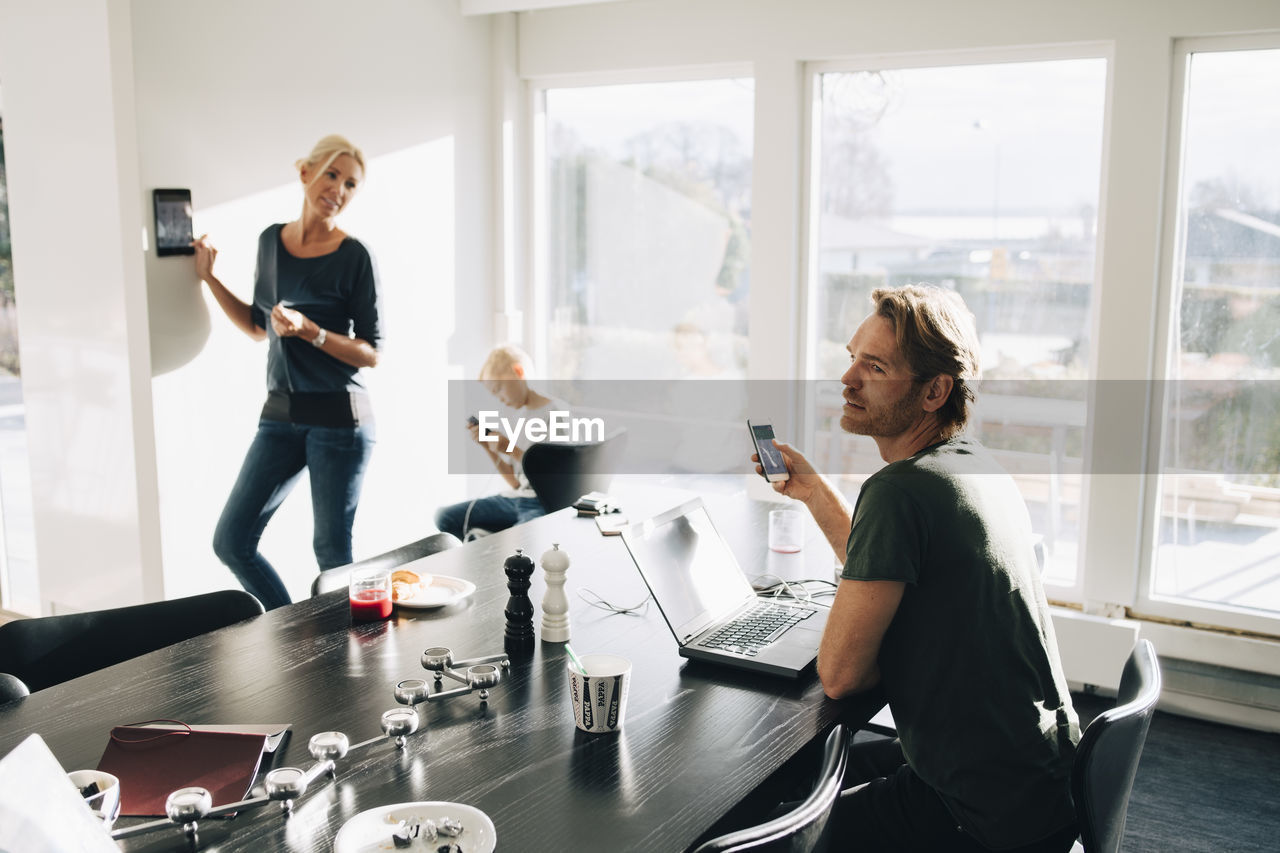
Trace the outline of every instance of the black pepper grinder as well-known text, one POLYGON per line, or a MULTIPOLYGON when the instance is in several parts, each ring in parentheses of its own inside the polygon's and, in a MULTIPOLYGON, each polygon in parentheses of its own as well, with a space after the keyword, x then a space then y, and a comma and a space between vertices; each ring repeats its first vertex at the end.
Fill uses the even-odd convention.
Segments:
POLYGON ((517 549, 515 554, 504 560, 504 571, 508 578, 507 584, 510 594, 504 613, 506 620, 504 636, 504 647, 508 654, 532 649, 535 643, 535 637, 533 625, 534 607, 528 593, 530 586, 530 580, 535 567, 533 560, 523 554, 522 549, 517 549))

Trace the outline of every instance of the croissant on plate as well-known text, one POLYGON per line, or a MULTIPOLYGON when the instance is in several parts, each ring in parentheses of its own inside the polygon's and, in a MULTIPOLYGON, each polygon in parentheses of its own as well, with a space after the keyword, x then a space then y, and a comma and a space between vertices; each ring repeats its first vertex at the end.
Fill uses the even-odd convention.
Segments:
POLYGON ((401 569, 393 572, 391 576, 393 601, 401 601, 411 599, 417 595, 431 583, 431 576, 422 576, 410 570, 401 569))

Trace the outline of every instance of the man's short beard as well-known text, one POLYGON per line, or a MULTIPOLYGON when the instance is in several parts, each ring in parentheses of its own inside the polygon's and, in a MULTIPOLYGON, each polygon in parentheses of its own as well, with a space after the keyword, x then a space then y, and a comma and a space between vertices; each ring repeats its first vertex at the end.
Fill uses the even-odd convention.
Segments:
POLYGON ((842 430, 851 434, 868 436, 873 438, 894 436, 899 435, 911 428, 923 414, 920 404, 927 387, 923 382, 913 381, 900 399, 894 402, 889 411, 880 413, 869 419, 858 421, 842 413, 840 424, 842 430))

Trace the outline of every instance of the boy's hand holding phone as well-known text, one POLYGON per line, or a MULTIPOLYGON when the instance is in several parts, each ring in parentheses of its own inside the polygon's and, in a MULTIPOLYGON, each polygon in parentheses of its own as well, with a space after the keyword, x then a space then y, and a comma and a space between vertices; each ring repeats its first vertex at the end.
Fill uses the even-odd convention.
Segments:
POLYGON ((492 456, 496 456, 497 451, 495 449, 496 443, 492 442, 484 441, 481 438, 478 418, 474 415, 470 415, 467 420, 467 428, 474 441, 487 451, 492 456))

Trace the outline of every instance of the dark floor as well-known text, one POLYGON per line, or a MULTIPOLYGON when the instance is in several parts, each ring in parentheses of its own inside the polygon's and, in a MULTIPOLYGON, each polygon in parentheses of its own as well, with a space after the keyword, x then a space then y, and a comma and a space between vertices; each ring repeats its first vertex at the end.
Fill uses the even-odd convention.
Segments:
MULTIPOLYGON (((1122 850, 1126 853, 1164 853, 1168 851, 1207 851, 1227 853, 1275 853, 1280 850, 1280 734, 1264 733, 1157 712, 1149 731, 1132 792, 1122 850)), ((1092 717, 1115 704, 1109 698, 1072 696, 1084 726, 1092 717)))
MULTIPOLYGON (((1138 768, 1129 805, 1121 853, 1178 853, 1197 850, 1206 853, 1280 853, 1280 735, 1207 722, 1158 711, 1153 719, 1138 768)), ((779 800, 776 790, 761 790, 760 799, 749 797, 706 836, 757 823, 779 800)), ((1099 713, 1114 706, 1114 699, 1097 696, 1072 694, 1083 727, 1099 713)), ((794 780, 783 799, 798 799, 805 794, 794 780)), ((855 742, 881 736, 866 732, 857 732, 855 742)), ((809 771, 816 767, 817 754, 807 757, 809 771)))

